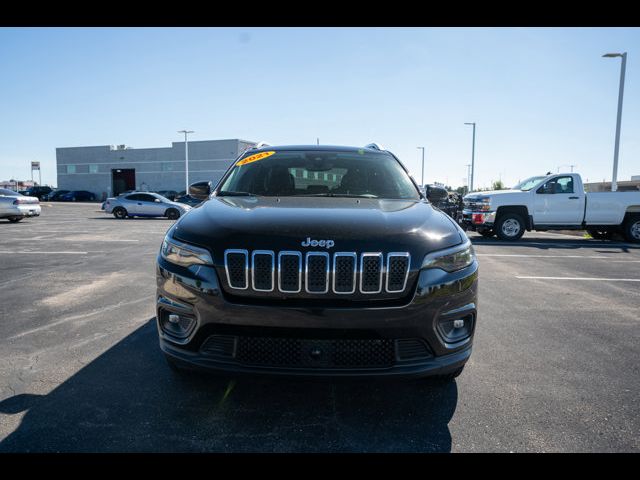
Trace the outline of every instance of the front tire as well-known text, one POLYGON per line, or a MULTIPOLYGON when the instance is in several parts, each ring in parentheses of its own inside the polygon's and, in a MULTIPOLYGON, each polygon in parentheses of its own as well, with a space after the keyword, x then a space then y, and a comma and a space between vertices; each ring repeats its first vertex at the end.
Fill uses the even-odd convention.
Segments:
POLYGON ((173 208, 171 208, 166 211, 166 217, 171 220, 175 220, 179 218, 180 217, 180 213, 177 209, 173 208))
POLYGON ((16 223, 20 222, 23 218, 24 217, 11 217, 7 219, 12 223, 16 223))
POLYGON ((121 207, 116 207, 112 212, 115 218, 118 219, 123 219, 127 218, 128 214, 125 208, 121 207))
POLYGON ((501 240, 510 241, 515 241, 521 238, 525 230, 525 224, 523 218, 519 215, 515 213, 507 213, 500 216, 496 226, 496 234, 501 240))
POLYGON ((640 243, 640 215, 635 215, 629 217, 625 222, 623 226, 623 230, 625 238, 628 242, 636 243, 640 243))

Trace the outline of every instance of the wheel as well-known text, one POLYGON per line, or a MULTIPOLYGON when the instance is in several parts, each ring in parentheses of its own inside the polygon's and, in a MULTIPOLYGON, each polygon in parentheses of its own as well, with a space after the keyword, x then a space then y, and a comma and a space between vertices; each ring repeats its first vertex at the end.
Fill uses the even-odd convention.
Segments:
POLYGON ((7 219, 12 223, 15 223, 19 222, 24 218, 22 217, 11 217, 7 219))
POLYGON ((593 229, 587 229, 587 231, 591 236, 591 237, 595 239, 610 240, 613 236, 613 232, 609 230, 593 229))
POLYGON ((180 213, 177 209, 171 208, 166 211, 166 216, 168 219, 175 220, 179 218, 180 217, 180 213))
POLYGON ((515 213, 506 213, 501 215, 497 222, 496 229, 496 234, 501 240, 512 241, 520 239, 524 233, 525 229, 525 223, 521 216, 515 213))
POLYGON ((115 218, 120 219, 125 219, 128 215, 128 214, 125 208, 121 207, 116 207, 112 212, 115 218))
POLYGON ((625 238, 629 242, 636 243, 640 243, 640 215, 636 215, 634 216, 630 216, 625 222, 623 226, 623 230, 625 238))
POLYGON ((494 236, 495 234, 494 230, 492 229, 481 229, 477 231, 480 235, 486 238, 490 238, 494 236))
POLYGON ((76 197, 72 197, 71 201, 76 202, 77 201, 76 197))

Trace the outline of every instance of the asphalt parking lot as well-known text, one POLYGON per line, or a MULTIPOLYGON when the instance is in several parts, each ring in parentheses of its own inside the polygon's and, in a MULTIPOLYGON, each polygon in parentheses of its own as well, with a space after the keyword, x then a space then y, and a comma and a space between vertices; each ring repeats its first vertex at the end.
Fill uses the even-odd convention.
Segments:
POLYGON ((0 220, 0 451, 132 451, 366 452, 481 451, 515 452, 598 451, 640 451, 640 247, 623 243, 586 240, 579 237, 531 232, 512 245, 470 234, 480 261, 479 319, 473 355, 461 377, 448 385, 427 381, 393 382, 348 382, 280 380, 244 378, 232 380, 206 375, 178 376, 168 368, 158 347, 154 321, 154 260, 163 236, 173 222, 165 219, 116 220, 100 211, 97 204, 60 204, 43 207, 42 216, 15 224, 0 220))

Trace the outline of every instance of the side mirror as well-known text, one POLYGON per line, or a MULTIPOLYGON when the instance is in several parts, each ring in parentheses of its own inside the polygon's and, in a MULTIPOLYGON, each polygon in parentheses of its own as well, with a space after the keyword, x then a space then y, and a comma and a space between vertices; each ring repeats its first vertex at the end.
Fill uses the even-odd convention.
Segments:
POLYGON ((208 198, 211 193, 211 182, 206 181, 204 182, 197 182, 190 185, 189 188, 188 194, 193 197, 199 200, 204 200, 208 199, 208 198))
POLYGON ((157 198, 153 200, 155 201, 153 202, 160 203, 161 201, 161 200, 157 198))

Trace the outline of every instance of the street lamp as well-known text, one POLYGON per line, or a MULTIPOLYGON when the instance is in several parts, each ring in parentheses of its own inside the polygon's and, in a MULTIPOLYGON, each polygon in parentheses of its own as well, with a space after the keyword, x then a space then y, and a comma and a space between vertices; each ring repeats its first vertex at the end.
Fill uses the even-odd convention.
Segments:
POLYGON ((422 151, 422 171, 421 182, 421 186, 424 186, 424 163, 425 147, 417 147, 417 149, 421 149, 422 151))
POLYGON ((475 138, 476 124, 475 122, 471 122, 469 123, 465 122, 465 125, 472 125, 473 127, 472 148, 472 154, 471 171, 470 178, 469 191, 473 191, 474 172, 474 168, 475 146, 475 138))
POLYGON ((185 190, 185 194, 187 194, 188 196, 189 190, 189 180, 188 175, 189 177, 188 166, 188 140, 187 135, 191 133, 194 133, 194 131, 188 130, 180 130, 182 131, 178 131, 178 133, 183 133, 185 138, 185 186, 186 184, 185 190))
POLYGON ((468 164, 466 165, 467 169, 467 176, 466 180, 467 188, 467 193, 471 192, 470 191, 469 189, 470 179, 470 170, 471 164, 468 164))
POLYGON ((619 144, 621 123, 622 107, 623 103, 624 83, 626 66, 627 52, 621 53, 607 53, 602 56, 606 58, 622 57, 619 89, 618 104, 615 141, 614 154, 614 161, 612 178, 611 191, 617 191, 617 173, 619 149, 619 144))

